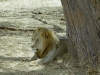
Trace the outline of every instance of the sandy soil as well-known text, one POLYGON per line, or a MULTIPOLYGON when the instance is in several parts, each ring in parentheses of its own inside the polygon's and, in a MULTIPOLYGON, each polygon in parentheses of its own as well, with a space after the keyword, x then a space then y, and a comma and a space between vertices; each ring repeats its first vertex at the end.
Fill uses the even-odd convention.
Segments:
POLYGON ((34 53, 31 49, 31 40, 32 30, 38 27, 46 27, 50 28, 54 30, 58 33, 59 36, 63 36, 66 37, 66 25, 62 9, 60 2, 60 0, 0 0, 0 28, 1 26, 0 33, 0 75, 89 75, 89 74, 86 67, 73 67, 74 62, 70 59, 68 54, 65 54, 57 60, 45 65, 37 65, 36 63, 30 62, 30 58, 32 57, 34 53), (21 30, 18 30, 19 29, 21 30))

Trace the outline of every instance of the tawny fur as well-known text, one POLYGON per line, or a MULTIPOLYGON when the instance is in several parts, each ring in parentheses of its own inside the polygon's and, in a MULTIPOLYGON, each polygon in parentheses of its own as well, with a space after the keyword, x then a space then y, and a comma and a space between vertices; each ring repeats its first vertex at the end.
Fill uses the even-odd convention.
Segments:
POLYGON ((39 58, 39 59, 43 59, 41 61, 41 63, 46 63, 51 61, 57 57, 58 56, 62 54, 67 52, 67 39, 59 39, 57 35, 50 29, 42 27, 39 28, 34 31, 33 32, 32 41, 33 45, 32 43, 32 48, 37 50, 35 53, 35 54, 32 58, 31 60, 35 60, 39 58))

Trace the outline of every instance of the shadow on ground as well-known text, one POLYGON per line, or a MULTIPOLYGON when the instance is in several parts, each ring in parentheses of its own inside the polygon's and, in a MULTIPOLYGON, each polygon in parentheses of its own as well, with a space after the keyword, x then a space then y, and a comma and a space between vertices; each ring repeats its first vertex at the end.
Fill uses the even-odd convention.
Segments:
POLYGON ((30 62, 30 57, 8 57, 0 56, 0 60, 3 61, 15 61, 26 62, 30 62))

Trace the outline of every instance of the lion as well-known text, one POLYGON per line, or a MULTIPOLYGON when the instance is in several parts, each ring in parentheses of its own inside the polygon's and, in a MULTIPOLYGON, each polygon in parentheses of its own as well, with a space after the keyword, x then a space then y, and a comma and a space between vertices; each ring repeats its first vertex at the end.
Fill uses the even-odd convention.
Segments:
POLYGON ((59 39, 56 33, 50 29, 48 28, 42 27, 41 27, 37 28, 37 29, 33 31, 32 40, 32 49, 37 51, 35 53, 35 55, 31 58, 31 62, 32 60, 43 59, 39 62, 43 64, 53 61, 57 56, 58 56, 64 53, 67 53, 67 39, 59 39))

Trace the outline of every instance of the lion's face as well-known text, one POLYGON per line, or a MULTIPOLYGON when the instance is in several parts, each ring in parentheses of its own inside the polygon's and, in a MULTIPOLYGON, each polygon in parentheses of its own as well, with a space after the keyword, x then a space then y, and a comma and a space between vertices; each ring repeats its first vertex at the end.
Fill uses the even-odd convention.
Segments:
POLYGON ((52 32, 52 30, 45 28, 40 28, 36 29, 33 33, 32 40, 32 49, 35 50, 36 50, 36 54, 38 57, 42 57, 44 53, 45 55, 50 51, 48 50, 52 50, 55 46, 56 45, 59 43, 59 39, 57 38, 56 34, 52 32))
POLYGON ((45 40, 42 35, 42 32, 38 31, 40 30, 36 30, 33 32, 32 41, 32 48, 36 50, 41 50, 44 46, 45 40))

